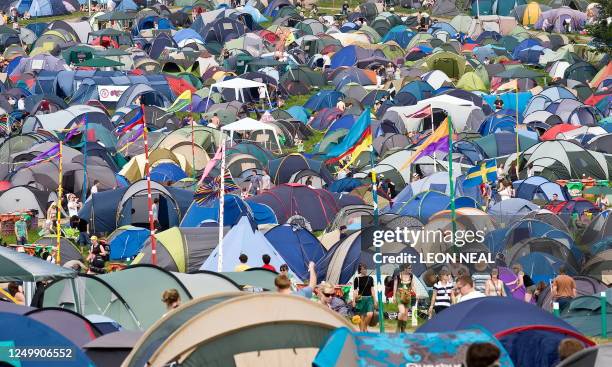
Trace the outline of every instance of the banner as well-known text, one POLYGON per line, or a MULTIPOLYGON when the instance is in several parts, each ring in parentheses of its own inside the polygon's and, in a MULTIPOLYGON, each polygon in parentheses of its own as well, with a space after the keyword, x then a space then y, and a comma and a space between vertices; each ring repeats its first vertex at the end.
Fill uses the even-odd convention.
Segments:
POLYGON ((129 88, 129 86, 102 85, 98 85, 97 88, 98 88, 99 100, 103 102, 117 102, 125 90, 129 88))

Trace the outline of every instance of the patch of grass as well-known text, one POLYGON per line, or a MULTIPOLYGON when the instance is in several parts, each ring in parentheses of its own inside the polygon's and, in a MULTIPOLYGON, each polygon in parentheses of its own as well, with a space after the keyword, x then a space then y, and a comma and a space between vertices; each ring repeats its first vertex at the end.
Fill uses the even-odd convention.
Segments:
MULTIPOLYGON (((38 232, 38 230, 28 230, 28 240, 30 243, 34 243, 41 237, 38 232)), ((3 243, 10 244, 15 244, 16 242, 16 236, 13 234, 8 234, 6 235, 2 235, 1 238, 3 243)))
POLYGON ((89 12, 74 12, 66 15, 53 16, 49 17, 34 17, 28 20, 22 19, 17 22, 22 26, 26 26, 33 23, 42 23, 40 22, 49 23, 58 20, 72 20, 79 19, 83 17, 89 17, 89 12))

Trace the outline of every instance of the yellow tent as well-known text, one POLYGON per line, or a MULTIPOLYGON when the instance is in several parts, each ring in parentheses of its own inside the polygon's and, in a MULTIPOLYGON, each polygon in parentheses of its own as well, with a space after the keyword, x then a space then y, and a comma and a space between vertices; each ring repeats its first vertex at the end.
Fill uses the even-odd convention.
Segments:
POLYGON ((531 3, 527 4, 525 8, 523 13, 522 24, 526 26, 533 25, 536 23, 541 13, 540 5, 536 2, 529 2, 531 3))
MULTIPOLYGON (((149 161, 152 168, 161 163, 176 163, 189 177, 192 173, 192 168, 190 163, 182 154, 174 153, 166 149, 159 148, 153 150, 149 155, 149 161)), ((145 154, 141 154, 132 158, 121 170, 119 174, 123 176, 129 181, 133 183, 144 178, 145 172, 145 154)))
POLYGON ((481 78, 481 77, 474 72, 466 72, 459 80, 456 86, 458 89, 462 89, 468 91, 478 91, 487 92, 489 91, 486 85, 481 78))

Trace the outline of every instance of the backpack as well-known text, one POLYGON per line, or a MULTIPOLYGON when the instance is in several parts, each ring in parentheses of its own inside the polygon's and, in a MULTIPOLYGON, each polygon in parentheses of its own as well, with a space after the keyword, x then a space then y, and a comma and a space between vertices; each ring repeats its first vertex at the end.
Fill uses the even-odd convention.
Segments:
POLYGON ((534 285, 534 283, 532 279, 531 279, 529 275, 525 274, 524 273, 523 281, 525 288, 527 288, 534 285))

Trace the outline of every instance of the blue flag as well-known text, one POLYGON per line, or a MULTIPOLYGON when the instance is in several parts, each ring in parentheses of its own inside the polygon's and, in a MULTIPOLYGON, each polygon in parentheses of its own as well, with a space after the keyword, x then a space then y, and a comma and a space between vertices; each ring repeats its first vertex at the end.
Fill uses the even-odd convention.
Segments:
POLYGON ((497 181, 497 167, 496 160, 492 159, 481 163, 480 165, 470 168, 467 173, 463 185, 466 187, 470 187, 477 186, 483 183, 492 182, 497 181))

